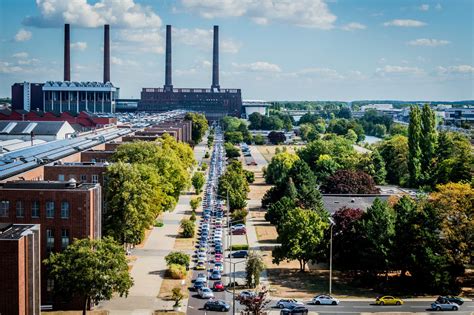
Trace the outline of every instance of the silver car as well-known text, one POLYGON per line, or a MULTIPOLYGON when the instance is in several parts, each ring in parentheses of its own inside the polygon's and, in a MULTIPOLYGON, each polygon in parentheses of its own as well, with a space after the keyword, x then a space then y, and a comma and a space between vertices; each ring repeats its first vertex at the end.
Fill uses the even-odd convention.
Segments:
POLYGON ((276 306, 281 309, 287 308, 291 308, 293 306, 297 306, 295 305, 301 306, 305 304, 294 299, 282 299, 278 301, 276 306))
POLYGON ((201 298, 208 299, 214 298, 214 295, 211 289, 207 287, 202 287, 204 288, 199 289, 198 293, 201 298))
POLYGON ((446 300, 444 301, 435 301, 435 302, 431 304, 431 309, 434 310, 438 311, 445 310, 454 311, 458 311, 459 309, 459 305, 455 303, 450 302, 446 300))

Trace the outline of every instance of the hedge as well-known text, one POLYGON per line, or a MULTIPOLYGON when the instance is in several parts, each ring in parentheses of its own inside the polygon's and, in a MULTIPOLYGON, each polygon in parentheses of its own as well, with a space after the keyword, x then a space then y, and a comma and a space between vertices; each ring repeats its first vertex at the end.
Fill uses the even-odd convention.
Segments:
POLYGON ((230 247, 231 250, 247 250, 249 249, 249 245, 247 244, 235 244, 230 247))

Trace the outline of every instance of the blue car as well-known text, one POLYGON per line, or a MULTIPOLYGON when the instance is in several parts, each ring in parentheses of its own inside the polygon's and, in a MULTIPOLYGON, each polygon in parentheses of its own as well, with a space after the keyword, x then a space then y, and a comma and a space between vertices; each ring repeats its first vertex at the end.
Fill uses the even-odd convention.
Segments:
POLYGON ((226 312, 230 310, 230 305, 224 301, 222 300, 210 300, 206 302, 204 306, 205 309, 211 311, 217 311, 226 312))

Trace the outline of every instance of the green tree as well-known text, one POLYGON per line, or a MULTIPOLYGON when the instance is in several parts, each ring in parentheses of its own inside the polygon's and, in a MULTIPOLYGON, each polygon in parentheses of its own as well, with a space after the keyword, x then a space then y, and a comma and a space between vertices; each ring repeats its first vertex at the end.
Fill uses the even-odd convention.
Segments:
POLYGON ((261 145, 265 144, 265 137, 264 139, 263 135, 258 134, 256 135, 255 135, 253 139, 254 139, 255 146, 256 145, 261 145))
POLYGON ((288 175, 292 180, 296 189, 297 197, 296 201, 298 206, 307 209, 312 209, 321 212, 323 208, 322 197, 318 189, 316 178, 307 164, 302 160, 298 160, 294 162, 294 163, 288 174, 288 175))
POLYGON ((49 278, 53 280, 55 284, 54 289, 56 294, 62 297, 71 297, 76 296, 82 299, 83 303, 83 315, 85 315, 86 311, 90 304, 96 304, 103 300, 110 300, 115 292, 121 297, 127 296, 130 288, 134 283, 128 271, 128 266, 125 254, 124 248, 110 238, 106 237, 101 240, 92 240, 88 238, 77 240, 77 239, 62 252, 58 253, 53 253, 44 262, 49 274, 49 278))
POLYGON ((224 133, 224 138, 226 142, 229 142, 233 144, 238 144, 244 141, 244 140, 242 132, 238 131, 228 131, 224 133))
POLYGON ((387 129, 385 125, 381 124, 375 124, 373 128, 374 132, 374 135, 377 137, 383 138, 387 132, 387 129))
POLYGON ((277 227, 278 234, 277 241, 281 245, 273 249, 273 262, 278 264, 282 261, 298 260, 300 267, 300 271, 305 272, 306 264, 311 260, 317 260, 317 248, 324 239, 324 232, 328 227, 327 219, 317 212, 309 210, 305 210, 300 208, 296 208, 291 210, 285 215, 284 220, 280 221, 277 227))
POLYGON ((253 112, 255 113, 250 114, 248 118, 250 124, 249 128, 253 130, 260 130, 262 125, 263 116, 259 113, 257 112, 253 112))
POLYGON ((321 154, 316 162, 314 170, 313 170, 318 182, 324 182, 327 178, 333 174, 339 169, 342 167, 329 155, 327 154, 322 154, 322 156, 321 154))
POLYGON ((208 129, 209 128, 207 119, 206 118, 204 114, 195 113, 191 112, 187 112, 185 118, 187 120, 191 120, 192 122, 192 138, 193 142, 197 144, 201 142, 202 138, 208 129))
POLYGON ((286 141, 286 137, 284 133, 282 132, 271 131, 268 135, 267 137, 270 143, 276 145, 284 143, 286 141))
POLYGON ((190 238, 194 237, 195 231, 195 225, 193 221, 186 219, 182 219, 181 222, 180 226, 182 230, 181 234, 183 238, 190 238))
POLYGON ((422 174, 422 178, 425 184, 431 182, 434 160, 436 155, 437 145, 437 141, 438 135, 436 129, 436 118, 434 112, 428 104, 425 104, 422 110, 421 119, 422 123, 420 144, 421 154, 421 161, 420 159, 422 174))
POLYGON ((202 188, 204 185, 205 181, 205 177, 203 173, 201 172, 195 172, 191 180, 192 182, 192 184, 196 192, 196 194, 200 194, 202 192, 202 188))
POLYGON ((378 148, 379 151, 385 163, 386 173, 387 171, 386 179, 388 183, 393 184, 399 185, 403 185, 407 182, 408 164, 408 141, 407 137, 400 135, 396 135, 387 140, 382 141, 378 148))
POLYGON ((193 211, 197 211, 196 210, 199 206, 202 200, 202 198, 200 197, 195 197, 197 198, 192 198, 190 201, 190 205, 193 211))
POLYGON ((227 159, 228 158, 231 159, 240 157, 240 150, 230 142, 226 142, 224 145, 225 150, 227 159))
POLYGON ((281 152, 272 157, 272 159, 269 164, 265 172, 265 180, 267 184, 278 184, 282 182, 286 182, 288 173, 295 161, 299 160, 299 157, 295 154, 287 152, 281 152))
POLYGON ((254 172, 247 170, 243 170, 247 181, 249 184, 254 182, 255 180, 255 176, 254 172))
POLYGON ((224 198, 226 198, 228 193, 229 199, 229 205, 231 210, 242 209, 246 207, 247 203, 247 195, 249 191, 249 185, 245 176, 242 165, 240 161, 232 161, 226 169, 225 173, 221 175, 219 179, 218 188, 218 194, 224 198))
MULTIPOLYGON (((274 225, 277 225, 288 212, 296 207, 296 204, 293 199, 287 196, 283 196, 283 197, 274 203, 271 204, 265 214, 265 219, 274 225)), ((294 189, 294 195, 296 195, 296 189, 291 181, 292 188, 290 185, 288 189, 294 189)))
POLYGON ((182 292, 181 291, 181 287, 176 287, 172 289, 172 294, 171 299, 175 302, 173 306, 176 307, 182 306, 181 305, 181 301, 183 300, 184 296, 182 292))
POLYGON ((253 288, 254 288, 260 284, 260 273, 264 270, 265 266, 262 257, 256 252, 251 252, 249 253, 246 264, 246 278, 247 286, 253 288))
POLYGON ((176 264, 184 266, 188 266, 190 263, 190 256, 184 252, 174 251, 165 256, 165 260, 168 267, 172 264, 176 264))
POLYGON ((356 143, 358 138, 357 135, 353 129, 348 129, 347 134, 346 132, 345 138, 352 142, 352 143, 356 143))
POLYGON ((371 154, 371 160, 374 167, 374 174, 372 175, 376 184, 381 185, 385 184, 385 179, 387 175, 387 172, 385 166, 385 162, 377 149, 375 149, 371 154))
POLYGON ((420 181, 421 171, 421 147, 420 147, 422 127, 421 116, 421 112, 419 106, 411 106, 410 114, 410 118, 408 132, 408 146, 409 150, 408 155, 408 163, 409 181, 409 185, 413 187, 417 187, 420 181))

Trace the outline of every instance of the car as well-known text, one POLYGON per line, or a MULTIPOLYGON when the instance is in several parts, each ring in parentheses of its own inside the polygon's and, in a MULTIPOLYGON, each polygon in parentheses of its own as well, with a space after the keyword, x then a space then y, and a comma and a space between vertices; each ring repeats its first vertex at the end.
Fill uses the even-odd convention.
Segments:
POLYGON ((213 290, 216 291, 224 291, 225 289, 224 285, 222 281, 215 281, 213 284, 213 290))
POLYGON ((375 303, 377 305, 401 305, 403 304, 403 300, 392 296, 380 296, 382 297, 377 297, 375 303))
POLYGON ((439 301, 437 300, 431 304, 431 309, 434 310, 438 311, 445 310, 455 311, 459 310, 459 305, 455 303, 451 302, 450 302, 447 300, 439 301))
POLYGON ((196 281, 200 282, 199 281, 203 282, 207 282, 207 275, 203 273, 198 273, 197 278, 196 276, 195 283, 196 281))
POLYGON ((223 251, 221 246, 216 246, 214 252, 216 254, 223 254, 223 251))
POLYGON ((203 287, 207 286, 206 285, 206 282, 202 281, 195 281, 193 285, 193 289, 197 291, 203 287))
POLYGON ((232 230, 232 235, 244 235, 246 234, 246 230, 244 229, 235 229, 237 230, 232 230))
POLYGON ((204 306, 204 309, 210 311, 219 311, 226 312, 230 310, 230 305, 224 301, 222 300, 210 300, 206 302, 204 306))
POLYGON ((233 229, 245 228, 246 227, 245 224, 237 224, 230 227, 233 229))
POLYGON ((313 298, 310 303, 312 304, 321 305, 338 305, 340 301, 337 299, 329 295, 318 295, 313 298))
POLYGON ((200 262, 201 260, 204 261, 207 259, 207 254, 202 252, 200 252, 197 254, 197 258, 200 262))
POLYGON ((245 299, 252 298, 256 296, 256 293, 252 291, 248 291, 244 290, 245 291, 241 291, 237 298, 239 300, 245 299))
POLYGON ((202 288, 198 290, 198 293, 201 298, 207 299, 214 298, 214 296, 213 292, 210 288, 206 287, 202 287, 202 288))
POLYGON ((222 262, 223 260, 222 254, 215 254, 214 262, 222 262))
POLYGON ((281 299, 277 302, 276 307, 277 307, 281 309, 288 308, 294 305, 304 305, 303 303, 298 301, 294 299, 281 299))
POLYGON ((292 305, 291 307, 285 308, 280 311, 280 315, 287 315, 300 314, 307 315, 308 313, 308 309, 303 305, 292 305))
POLYGON ((214 265, 214 269, 221 271, 225 270, 224 269, 224 267, 222 263, 220 262, 216 262, 214 265))
POLYGON ((215 269, 211 274, 210 279, 213 280, 221 280, 221 272, 219 270, 215 269))
POLYGON ((237 251, 232 253, 228 255, 229 259, 232 255, 233 258, 246 258, 248 256, 248 252, 245 250, 239 250, 241 251, 237 251))
POLYGON ((195 270, 206 270, 206 266, 205 266, 204 262, 200 261, 199 260, 195 267, 195 270))
POLYGON ((439 296, 437 299, 437 301, 442 301, 446 300, 450 302, 458 304, 459 306, 463 304, 464 302, 464 301, 461 297, 455 296, 439 296))

